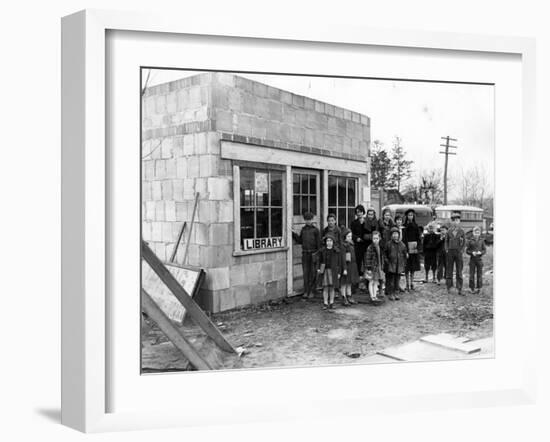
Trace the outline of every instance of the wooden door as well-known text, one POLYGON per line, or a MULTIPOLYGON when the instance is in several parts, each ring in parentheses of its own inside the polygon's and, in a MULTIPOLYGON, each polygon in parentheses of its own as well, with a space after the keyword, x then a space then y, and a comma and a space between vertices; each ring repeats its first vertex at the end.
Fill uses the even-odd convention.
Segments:
MULTIPOLYGON (((321 199, 320 172, 312 170, 293 169, 292 176, 293 190, 292 209, 293 213, 292 220, 292 230, 299 233, 305 223, 303 218, 303 214, 308 211, 314 213, 313 224, 321 230, 321 199)), ((301 257, 302 249, 301 245, 294 243, 293 250, 293 290, 294 294, 299 294, 303 293, 303 277, 301 257)))

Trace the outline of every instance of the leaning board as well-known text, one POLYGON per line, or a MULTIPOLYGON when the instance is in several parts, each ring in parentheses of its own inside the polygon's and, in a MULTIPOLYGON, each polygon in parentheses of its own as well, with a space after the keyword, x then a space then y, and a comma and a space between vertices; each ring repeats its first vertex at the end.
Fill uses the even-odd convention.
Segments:
MULTIPOLYGON (((185 309, 183 306, 152 269, 146 261, 142 259, 142 286, 165 314, 170 319, 179 325, 182 325, 185 315, 185 309)), ((189 295, 193 297, 200 287, 204 273, 203 269, 186 266, 180 266, 175 264, 165 263, 165 266, 189 295)))

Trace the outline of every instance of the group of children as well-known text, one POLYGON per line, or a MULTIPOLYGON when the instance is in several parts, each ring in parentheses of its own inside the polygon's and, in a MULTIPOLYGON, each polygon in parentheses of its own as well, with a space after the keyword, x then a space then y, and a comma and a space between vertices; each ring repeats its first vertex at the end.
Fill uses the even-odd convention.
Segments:
POLYGON ((313 224, 313 213, 304 213, 305 225, 299 233, 293 232, 294 239, 302 245, 302 263, 304 283, 304 298, 313 298, 320 278, 323 289, 323 309, 333 309, 335 292, 339 291, 344 306, 355 303, 352 294, 364 281, 368 281, 368 290, 372 301, 379 301, 383 292, 391 300, 400 300, 399 293, 414 290, 414 273, 420 270, 420 254, 424 254, 425 282, 429 282, 429 273, 432 272, 432 281, 438 284, 445 276, 448 293, 453 286, 453 269, 456 273, 456 288, 461 296, 463 285, 462 274, 464 249, 470 257, 470 290, 478 294, 482 286, 482 257, 486 251, 485 244, 481 237, 481 231, 477 226, 473 231, 473 238, 468 241, 464 231, 460 226, 460 213, 456 212, 452 214, 450 227, 442 225, 439 233, 432 222, 427 227, 428 233, 424 236, 424 229, 416 223, 414 208, 407 210, 404 219, 399 215, 392 219, 390 210, 385 211, 381 219, 377 219, 374 209, 366 210, 361 204, 354 209, 356 217, 349 228, 337 226, 335 214, 327 215, 327 225, 321 233, 313 224), (403 274, 405 278, 405 287, 401 287, 403 274))

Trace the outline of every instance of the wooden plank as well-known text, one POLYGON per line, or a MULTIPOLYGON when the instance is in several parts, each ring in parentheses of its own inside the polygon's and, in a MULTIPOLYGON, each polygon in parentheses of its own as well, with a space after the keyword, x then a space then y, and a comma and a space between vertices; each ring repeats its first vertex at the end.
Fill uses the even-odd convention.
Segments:
POLYGON ((328 206, 329 206, 328 196, 329 190, 328 192, 329 184, 328 186, 329 176, 329 171, 325 169, 323 172, 323 180, 322 203, 322 210, 320 214, 320 223, 319 227, 320 229, 324 227, 326 222, 327 217, 329 212, 328 206))
POLYGON ((455 350, 420 341, 416 341, 409 343, 385 349, 376 353, 380 355, 395 359, 401 361, 431 361, 468 359, 466 358, 472 357, 464 353, 458 352, 455 350))
POLYGON ((176 242, 173 249, 169 262, 173 263, 175 260, 177 253, 178 248, 180 243, 183 236, 186 225, 186 222, 184 222, 181 228, 176 242))
POLYGON ((228 141, 222 141, 221 146, 221 157, 225 159, 242 160, 273 164, 292 165, 292 167, 301 167, 313 169, 337 171, 352 173, 363 175, 367 173, 367 160, 363 161, 350 160, 341 158, 320 155, 303 152, 299 152, 283 149, 271 148, 232 142, 228 141))
POLYGON ((198 203, 199 196, 199 192, 198 191, 195 195, 195 197, 194 206, 192 214, 191 223, 189 230, 187 239, 186 246, 182 262, 182 264, 186 264, 191 237, 191 235, 194 223, 196 211, 198 203))
POLYGON ((430 335, 420 338, 421 342, 426 342, 434 345, 468 354, 479 352, 482 348, 480 346, 465 342, 461 338, 457 338, 447 335, 430 335))
POLYGON ((233 191, 234 203, 233 207, 234 219, 233 225, 234 231, 234 252, 239 253, 241 250, 241 235, 240 228, 241 224, 240 219, 240 203, 241 205, 239 194, 240 196, 240 167, 234 163, 233 168, 233 191))
POLYGON ((293 275, 293 239, 292 235, 293 219, 293 184, 292 169, 290 165, 286 165, 286 190, 285 194, 286 202, 286 237, 288 250, 287 251, 287 295, 292 297, 294 280, 293 275))
MULTIPOLYGON (((152 269, 146 261, 142 259, 142 286, 151 296, 155 302, 168 317, 178 325, 182 325, 187 311, 181 303, 152 269)), ((188 294, 193 298, 200 287, 204 273, 203 269, 186 266, 181 266, 169 263, 165 266, 188 294)))
POLYGON ((183 305, 190 316, 205 332, 209 336, 214 340, 219 347, 229 352, 235 352, 234 348, 229 344, 225 338, 217 328, 210 320, 205 313, 178 282, 170 272, 163 264, 148 246, 142 239, 142 256, 160 278, 183 305))
POLYGON ((212 368, 208 362, 199 354, 193 346, 162 311, 146 291, 142 288, 141 295, 142 309, 159 327, 166 336, 182 353, 188 360, 193 367, 199 370, 211 370, 212 368))

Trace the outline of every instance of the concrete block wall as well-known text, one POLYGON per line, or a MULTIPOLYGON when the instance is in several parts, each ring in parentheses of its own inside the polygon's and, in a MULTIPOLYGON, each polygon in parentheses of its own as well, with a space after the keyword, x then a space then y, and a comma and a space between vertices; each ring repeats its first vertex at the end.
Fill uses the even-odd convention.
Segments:
MULTIPOLYGON (((248 141, 254 144, 366 161, 370 136, 370 120, 365 116, 229 74, 207 73, 148 88, 142 100, 142 227, 143 237, 162 261, 169 259, 183 222, 190 226, 196 191, 200 194, 188 252, 187 264, 204 268, 207 275, 197 299, 205 310, 216 312, 286 296, 286 252, 278 252, 233 256, 234 247, 232 173, 232 162, 220 157, 221 140, 248 141)), ((176 256, 176 262, 182 264, 187 232, 176 256)))
POLYGON ((213 80, 212 101, 212 117, 215 122, 216 130, 223 133, 255 138, 266 141, 265 145, 318 154, 362 161, 367 161, 369 152, 370 130, 370 117, 326 103, 278 89, 236 75, 225 73, 216 73, 211 75, 213 80))

